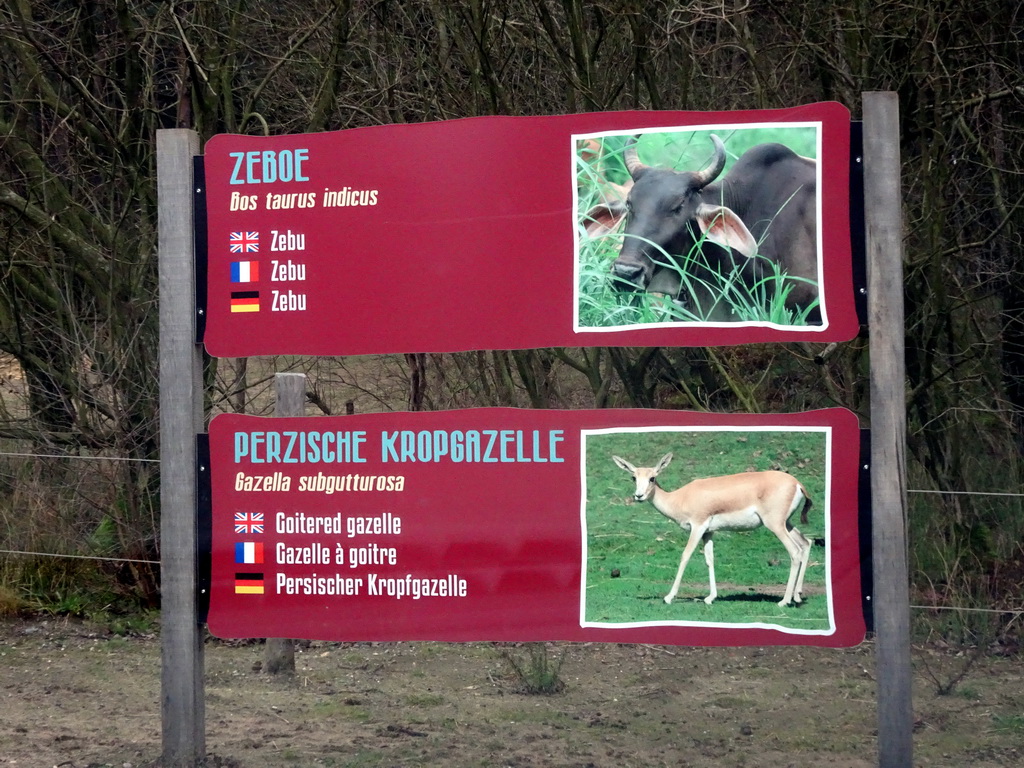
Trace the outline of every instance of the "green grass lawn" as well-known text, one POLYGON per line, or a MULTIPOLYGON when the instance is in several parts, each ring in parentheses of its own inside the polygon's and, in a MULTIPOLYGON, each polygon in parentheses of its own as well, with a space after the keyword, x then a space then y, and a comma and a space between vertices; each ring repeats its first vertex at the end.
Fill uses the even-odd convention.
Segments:
POLYGON ((689 532, 661 515, 649 502, 635 503, 632 497, 634 485, 631 475, 614 465, 610 456, 618 455, 637 466, 654 466, 665 453, 673 452, 673 462, 659 475, 659 484, 669 492, 696 478, 775 468, 791 473, 804 484, 813 501, 808 525, 800 525, 797 512, 791 521, 810 539, 825 540, 826 432, 809 430, 731 431, 683 431, 642 431, 585 434, 586 469, 585 533, 587 548, 583 616, 586 623, 615 624, 639 622, 695 622, 736 625, 767 625, 802 631, 826 632, 831 628, 826 583, 826 546, 813 545, 805 581, 806 601, 798 606, 778 606, 789 575, 789 556, 781 542, 764 527, 748 532, 719 532, 714 537, 718 598, 710 607, 702 601, 709 592, 707 567, 700 547, 689 561, 678 597, 668 606, 662 600, 671 587, 689 532))

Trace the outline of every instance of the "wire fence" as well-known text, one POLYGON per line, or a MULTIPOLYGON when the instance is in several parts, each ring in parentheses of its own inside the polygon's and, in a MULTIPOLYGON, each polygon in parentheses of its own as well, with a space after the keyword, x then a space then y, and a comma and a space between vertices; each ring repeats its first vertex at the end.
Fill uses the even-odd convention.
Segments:
POLYGON ((945 495, 955 495, 978 496, 1018 498, 1024 498, 1024 493, 1006 492, 961 491, 922 489, 908 489, 906 493, 945 495))
POLYGON ((159 463, 160 459, 151 459, 132 457, 90 456, 86 456, 71 454, 42 454, 15 452, 4 452, 0 451, 0 456, 46 459, 61 459, 108 461, 130 462, 147 463, 159 463))
MULTIPOLYGON (((131 462, 142 462, 154 464, 159 464, 161 459, 140 459, 124 456, 79 456, 64 454, 33 454, 11 453, 0 451, 0 456, 10 456, 28 459, 80 459, 86 461, 131 462)), ((1004 497, 1014 499, 1024 499, 1024 493, 1020 494, 998 490, 945 490, 930 488, 907 488, 907 494, 934 494, 938 496, 989 496, 1004 497)))
MULTIPOLYGON (((82 555, 16 550, 0 549, 0 554, 60 558, 99 561, 119 563, 133 563, 153 565, 160 565, 160 561, 139 559, 82 555)), ((8 452, 0 451, 0 456, 42 459, 69 459, 150 463, 159 463, 159 459, 150 459, 127 457, 89 456, 8 452)), ((962 490, 912 489, 907 489, 908 494, 956 495, 965 496, 1016 498, 1024 498, 1024 493, 1008 492, 994 492, 962 490)), ((954 611, 968 613, 981 613, 1019 616, 1024 615, 1024 610, 979 608, 955 606, 920 605, 910 604, 911 609, 935 611, 954 611)))
POLYGON ((155 560, 150 560, 83 555, 14 550, 0 549, 0 554, 5 554, 60 558, 125 563, 134 563, 159 565, 161 561, 155 560))
MULTIPOLYGON (((159 565, 160 561, 135 559, 49 553, 0 549, 0 554, 21 555, 89 560, 123 563, 134 563, 159 565)), ((967 613, 979 613, 1018 617, 1024 614, 1024 610, 1006 609, 994 609, 953 606, 921 605, 909 604, 910 609, 934 611, 955 611, 967 613)))

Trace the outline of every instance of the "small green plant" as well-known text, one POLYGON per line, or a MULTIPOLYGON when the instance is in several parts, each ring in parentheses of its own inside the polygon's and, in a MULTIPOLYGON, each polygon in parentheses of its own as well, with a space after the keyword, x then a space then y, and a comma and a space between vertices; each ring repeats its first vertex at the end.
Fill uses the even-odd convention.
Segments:
POLYGON ((405 700, 406 704, 410 707, 434 707, 445 703, 444 697, 439 695, 426 693, 409 694, 405 700))
POLYGON ((25 610, 27 606, 23 600, 14 592, 4 585, 0 584, 0 617, 5 617, 16 616, 25 610))
POLYGON ((1014 733, 1024 736, 1024 715, 1004 716, 995 715, 994 720, 994 730, 1005 733, 1014 733))
POLYGON ((554 659, 547 644, 542 642, 524 644, 525 658, 508 649, 502 652, 503 657, 510 667, 519 685, 521 692, 531 695, 551 695, 563 691, 565 684, 559 675, 566 654, 565 648, 554 659))
MULTIPOLYGON (((936 695, 943 696, 954 694, 979 661, 985 657, 989 649, 1005 638, 1013 623, 1013 619, 1008 620, 1001 615, 982 609, 968 610, 934 611, 942 614, 941 618, 933 617, 926 609, 919 612, 914 621, 915 634, 924 637, 929 645, 937 643, 956 650, 955 654, 931 654, 926 650, 916 656, 921 672, 933 683, 936 695), (959 635, 944 628, 955 621, 959 635), (960 638, 958 642, 949 642, 948 636, 956 636, 960 638)), ((963 602, 971 602, 971 597, 965 589, 958 598, 963 602)))
POLYGON ((158 630, 159 620, 159 611, 141 611, 124 615, 113 615, 108 612, 92 617, 94 620, 103 622, 111 633, 117 636, 142 636, 155 634, 158 630))

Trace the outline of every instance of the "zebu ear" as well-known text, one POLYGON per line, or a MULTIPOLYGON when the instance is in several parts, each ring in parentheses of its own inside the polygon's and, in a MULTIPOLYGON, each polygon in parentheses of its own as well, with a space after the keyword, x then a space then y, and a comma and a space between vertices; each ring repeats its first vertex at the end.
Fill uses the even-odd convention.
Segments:
POLYGON ((605 180, 598 180, 597 187, 600 197, 600 202, 592 207, 587 213, 584 219, 583 225, 588 235, 592 237, 598 237, 614 231, 618 228, 626 214, 627 210, 625 202, 633 185, 633 180, 629 179, 623 184, 619 184, 605 180))
POLYGON ((587 234, 591 237, 603 236, 617 229, 626 213, 625 201, 634 182, 631 177, 622 184, 613 182, 603 177, 602 162, 604 147, 602 143, 595 139, 588 139, 577 143, 579 159, 585 168, 588 181, 580 186, 581 191, 585 185, 589 193, 596 195, 591 200, 594 204, 584 217, 581 223, 587 234))
POLYGON ((751 259, 757 254, 758 247, 755 239, 741 219, 730 209, 724 206, 705 204, 700 205, 695 213, 700 229, 707 239, 719 245, 736 251, 751 259))
POLYGON ((593 207, 587 212, 583 222, 584 229, 589 236, 596 237, 607 234, 613 231, 618 227, 626 213, 626 208, 624 202, 620 200, 610 200, 593 207))

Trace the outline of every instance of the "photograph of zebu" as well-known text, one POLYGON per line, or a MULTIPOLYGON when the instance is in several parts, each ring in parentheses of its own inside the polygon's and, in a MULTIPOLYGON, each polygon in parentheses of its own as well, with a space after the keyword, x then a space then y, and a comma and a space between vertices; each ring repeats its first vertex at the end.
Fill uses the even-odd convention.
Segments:
POLYGON ((830 431, 826 428, 705 428, 603 429, 584 433, 584 495, 582 511, 584 550, 581 620, 584 625, 608 627, 658 624, 769 627, 802 634, 828 634, 834 630, 829 574, 829 479, 830 431))
POLYGON ((576 178, 577 324, 579 328, 638 326, 682 322, 724 325, 743 323, 787 327, 820 325, 822 320, 819 278, 821 267, 819 172, 820 127, 812 124, 771 124, 748 127, 718 127, 706 129, 668 129, 574 137, 576 178))

